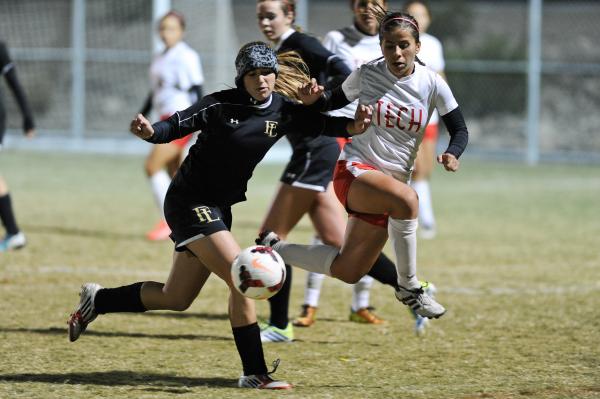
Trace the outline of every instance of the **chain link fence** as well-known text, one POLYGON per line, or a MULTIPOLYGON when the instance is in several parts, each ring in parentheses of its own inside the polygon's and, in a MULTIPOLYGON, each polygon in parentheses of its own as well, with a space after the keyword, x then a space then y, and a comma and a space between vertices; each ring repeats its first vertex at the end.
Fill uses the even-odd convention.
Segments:
MULTIPOLYGON (((73 113, 77 106, 75 102, 73 58, 76 54, 72 49, 76 0, 0 0, 0 40, 6 41, 34 110, 41 137, 72 139, 85 148, 86 139, 125 140, 130 117, 139 110, 149 90, 148 69, 152 52, 152 0, 79 0, 85 5, 84 36, 84 101, 84 125, 75 131, 73 113)), ((470 152, 525 160, 529 132, 527 127, 529 19, 529 0, 509 1, 429 0, 434 18, 429 32, 441 40, 445 49, 447 79, 464 112, 471 134, 470 152)), ((567 160, 600 163, 600 46, 599 35, 600 1, 545 0, 542 7, 541 90, 539 121, 539 150, 541 160, 567 160)), ((171 0, 172 6, 188 18, 186 41, 201 54, 206 79, 205 90, 209 92, 233 86, 233 60, 240 44, 263 39, 257 27, 254 0, 171 0)), ((327 31, 350 24, 352 16, 347 0, 308 0, 307 31, 321 38, 327 31)), ((2 90, 8 110, 8 121, 14 137, 21 125, 18 110, 3 84, 2 90)), ((399 9, 403 2, 389 1, 390 9, 399 9)))

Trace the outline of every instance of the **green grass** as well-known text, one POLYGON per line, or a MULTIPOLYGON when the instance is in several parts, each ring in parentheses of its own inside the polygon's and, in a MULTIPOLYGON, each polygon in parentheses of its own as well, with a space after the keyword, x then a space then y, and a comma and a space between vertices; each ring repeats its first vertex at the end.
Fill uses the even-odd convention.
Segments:
MULTIPOLYGON (((142 170, 142 158, 3 152, 0 156, 0 170, 9 182, 19 221, 30 242, 23 251, 0 254, 0 398, 77 398, 81 397, 180 398, 291 397, 338 398, 600 398, 600 171, 598 167, 546 165, 537 167, 465 161, 458 175, 436 171, 432 187, 439 226, 438 238, 419 243, 419 276, 437 283, 439 300, 450 310, 442 319, 432 322, 426 337, 414 337, 412 318, 388 288, 375 284, 371 301, 388 324, 374 327, 347 322, 351 288, 333 279, 325 280, 318 322, 311 329, 296 330, 297 343, 265 346, 267 359, 283 359, 277 375, 297 385, 293 392, 275 393, 236 389, 234 384, 241 370, 226 314, 227 293, 224 284, 213 276, 192 307, 184 313, 159 312, 136 315, 111 315, 98 318, 77 343, 68 343, 65 321, 76 302, 79 285, 90 280, 112 287, 142 280, 164 281, 170 268, 172 244, 145 242, 144 233, 156 220, 157 215, 142 170)), ((265 166, 258 169, 250 186, 249 201, 234 208, 234 233, 243 247, 251 244, 272 195, 281 166, 265 166)), ((291 316, 295 316, 301 303, 305 273, 295 269, 291 316)), ((290 236, 291 241, 307 242, 312 234, 307 219, 290 236)), ((267 316, 267 302, 258 303, 259 315, 267 316)))

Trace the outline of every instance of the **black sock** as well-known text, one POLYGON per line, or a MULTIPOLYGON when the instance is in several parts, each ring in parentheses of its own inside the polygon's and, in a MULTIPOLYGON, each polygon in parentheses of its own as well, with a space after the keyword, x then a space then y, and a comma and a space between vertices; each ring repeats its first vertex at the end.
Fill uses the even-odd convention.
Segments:
POLYGON ((8 193, 5 195, 0 197, 0 219, 5 228, 8 235, 13 235, 18 233, 19 231, 14 215, 11 202, 10 194, 8 193))
POLYGON ((288 312, 290 295, 292 278, 292 267, 286 263, 286 279, 282 287, 279 292, 269 299, 270 309, 270 318, 269 323, 277 328, 286 329, 288 322, 288 312))
POLYGON ((257 323, 254 323, 249 325, 240 327, 233 327, 232 330, 236 346, 242 362, 244 375, 264 374, 267 373, 267 368, 265 363, 263 349, 260 334, 260 329, 257 323))
POLYGON ((141 300, 141 288, 144 282, 139 282, 131 285, 114 288, 105 288, 98 290, 95 297, 94 304, 95 311, 99 314, 122 312, 144 312, 147 310, 141 300))
POLYGON ((371 269, 367 274, 372 277, 378 281, 383 284, 392 286, 393 288, 398 289, 398 276, 396 268, 394 263, 385 255, 382 252, 371 269))

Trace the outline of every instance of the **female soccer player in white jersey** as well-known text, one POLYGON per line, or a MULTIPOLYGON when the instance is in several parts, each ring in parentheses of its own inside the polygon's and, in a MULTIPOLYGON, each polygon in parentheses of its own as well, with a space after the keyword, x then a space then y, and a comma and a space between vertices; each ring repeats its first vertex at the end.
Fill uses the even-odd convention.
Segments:
MULTIPOLYGON (((350 70, 355 70, 365 63, 376 59, 382 56, 378 35, 379 24, 376 18, 371 14, 367 12, 370 4, 378 4, 381 8, 386 6, 386 0, 350 0, 350 4, 353 14, 353 24, 340 29, 330 31, 324 37, 322 42, 324 47, 344 60, 350 70)), ((352 298, 349 319, 356 322, 371 324, 380 324, 385 321, 374 314, 370 305, 370 290, 374 280, 370 275, 365 275, 352 288, 352 298)), ((301 315, 293 321, 294 326, 303 327, 309 327, 315 323, 322 283, 325 275, 311 272, 307 276, 301 315)), ((353 117, 358 102, 355 101, 342 109, 330 112, 331 115, 337 115, 353 117)), ((345 223, 339 227, 344 229, 345 223)))
MULTIPOLYGON (((419 195, 419 236, 424 239, 433 239, 437 233, 429 182, 434 165, 438 132, 439 114, 434 110, 425 131, 424 136, 415 160, 414 170, 411 180, 411 185, 419 195)), ((436 37, 426 33, 432 19, 428 4, 423 0, 409 0, 403 6, 403 11, 413 16, 419 24, 421 48, 419 54, 419 58, 425 65, 438 73, 445 79, 444 71, 445 63, 442 44, 436 37)))
MULTIPOLYGON (((335 197, 331 181, 336 162, 340 152, 340 146, 334 137, 300 137, 296 135, 287 136, 294 152, 280 179, 280 184, 263 223, 262 229, 272 230, 284 238, 304 215, 308 214, 320 238, 329 245, 339 246, 343 243, 344 221, 344 211, 335 197)), ((271 40, 277 52, 296 51, 308 66, 311 77, 335 86, 342 82, 352 71, 343 60, 323 47, 317 39, 294 29, 295 7, 295 0, 257 0, 257 14, 259 27, 267 39, 271 40)), ((261 335, 263 342, 290 342, 293 338, 293 328, 288 319, 288 312, 292 275, 292 269, 286 265, 287 275, 284 285, 277 294, 269 299, 270 311, 269 323, 262 326, 261 335)), ((393 263, 382 254, 377 259, 370 272, 380 281, 395 287, 397 278, 393 263)))
MULTIPOLYGON (((170 11, 159 20, 159 34, 165 48, 155 56, 149 69, 152 89, 140 113, 147 115, 153 107, 160 119, 165 120, 178 110, 184 109, 202 98, 202 86, 204 79, 199 54, 183 41, 185 22, 183 15, 175 11, 170 11)), ((145 171, 149 179, 153 195, 161 214, 161 218, 154 228, 147 233, 147 238, 151 240, 164 240, 168 238, 171 231, 164 219, 163 211, 165 196, 172 177, 183 159, 185 149, 191 137, 190 135, 172 142, 153 146, 145 162, 145 171)))
POLYGON ((225 281, 229 288, 229 316, 235 343, 242 362, 243 374, 237 383, 241 387, 268 389, 288 389, 292 386, 284 381, 275 381, 267 370, 253 300, 241 295, 235 288, 231 275, 231 264, 241 249, 231 232, 232 220, 231 206, 245 200, 246 187, 255 167, 275 143, 286 134, 305 134, 315 136, 321 134, 344 135, 364 132, 370 120, 369 107, 361 107, 355 120, 324 115, 281 95, 296 89, 300 83, 307 82, 306 67, 298 56, 280 55, 281 66, 272 48, 261 42, 252 42, 241 48, 236 59, 236 88, 213 93, 183 111, 179 111, 166 120, 151 125, 140 113, 131 123, 131 132, 152 143, 165 143, 199 130, 202 130, 171 183, 165 201, 165 215, 171 229, 175 247, 171 272, 166 283, 145 281, 115 288, 104 288, 94 283, 83 284, 79 304, 68 320, 70 341, 76 341, 98 314, 122 312, 142 312, 159 309, 181 311, 187 309, 199 293, 211 272, 225 281))
POLYGON ((364 65, 349 76, 341 86, 331 91, 326 91, 314 82, 303 90, 303 103, 314 103, 320 110, 337 109, 358 98, 360 104, 374 107, 372 122, 366 132, 346 145, 339 159, 334 176, 334 187, 338 197, 350 215, 342 250, 326 245, 301 245, 288 243, 279 239, 274 232, 262 232, 257 241, 278 251, 286 262, 309 271, 330 275, 348 283, 355 283, 365 274, 385 244, 389 234, 396 257, 399 285, 396 294, 397 299, 409 306, 420 316, 436 319, 445 313, 445 308, 424 292, 417 278, 416 267, 418 196, 408 184, 414 161, 425 127, 433 109, 438 110, 448 128, 451 138, 447 149, 436 158, 447 171, 456 172, 459 167, 458 159, 467 145, 468 133, 462 114, 448 85, 437 73, 421 64, 417 57, 420 47, 418 24, 412 16, 404 13, 378 10, 377 15, 380 22, 379 36, 384 59, 364 65))

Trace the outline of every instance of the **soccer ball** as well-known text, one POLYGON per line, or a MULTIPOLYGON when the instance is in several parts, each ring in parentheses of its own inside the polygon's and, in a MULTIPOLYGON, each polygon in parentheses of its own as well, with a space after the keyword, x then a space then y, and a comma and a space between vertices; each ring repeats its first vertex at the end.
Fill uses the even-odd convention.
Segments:
POLYGON ((286 275, 285 263, 281 257, 276 251, 269 247, 261 246, 252 246, 242 250, 234 260, 232 264, 231 271, 232 278, 235 288, 244 296, 254 299, 268 299, 277 293, 281 288, 285 281, 286 275))

